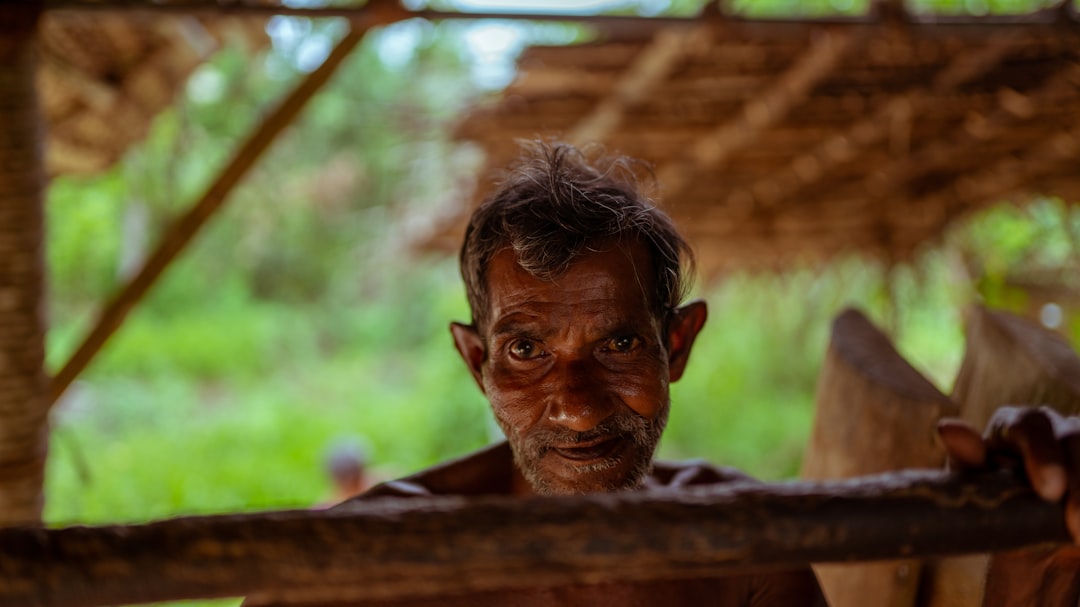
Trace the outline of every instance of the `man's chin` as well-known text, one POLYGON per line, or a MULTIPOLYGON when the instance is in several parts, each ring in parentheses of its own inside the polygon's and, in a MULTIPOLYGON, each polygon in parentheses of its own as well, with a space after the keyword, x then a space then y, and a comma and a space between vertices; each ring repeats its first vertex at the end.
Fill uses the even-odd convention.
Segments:
POLYGON ((649 457, 643 459, 631 445, 606 458, 585 461, 566 458, 554 451, 550 451, 530 470, 522 470, 526 478, 539 495, 574 495, 632 490, 640 487, 649 469, 649 457))

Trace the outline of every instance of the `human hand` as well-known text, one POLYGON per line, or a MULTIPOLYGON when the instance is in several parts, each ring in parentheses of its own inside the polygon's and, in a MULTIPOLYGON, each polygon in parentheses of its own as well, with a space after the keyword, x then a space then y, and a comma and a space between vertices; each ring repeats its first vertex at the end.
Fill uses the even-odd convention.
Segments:
POLYGON ((1080 417, 1065 416, 1047 407, 1006 406, 999 409, 991 419, 982 435, 968 423, 958 419, 942 419, 938 425, 938 432, 948 456, 950 467, 954 469, 972 469, 1004 465, 1016 465, 1021 466, 1036 493, 1045 500, 1055 502, 1064 500, 1065 522, 1075 542, 1080 544, 1080 417))

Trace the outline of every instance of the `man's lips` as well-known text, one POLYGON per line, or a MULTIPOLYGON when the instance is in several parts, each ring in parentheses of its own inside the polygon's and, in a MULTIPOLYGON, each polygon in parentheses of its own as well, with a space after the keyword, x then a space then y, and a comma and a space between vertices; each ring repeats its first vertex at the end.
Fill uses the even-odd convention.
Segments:
POLYGON ((612 456, 623 446, 625 441, 620 436, 609 436, 585 442, 561 446, 553 445, 550 450, 567 459, 579 462, 587 462, 597 460, 606 459, 612 456))

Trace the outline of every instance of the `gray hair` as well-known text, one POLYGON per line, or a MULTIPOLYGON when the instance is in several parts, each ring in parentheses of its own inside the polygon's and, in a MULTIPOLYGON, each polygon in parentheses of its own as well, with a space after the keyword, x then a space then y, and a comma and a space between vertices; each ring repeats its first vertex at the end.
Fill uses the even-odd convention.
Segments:
POLYGON ((475 326, 483 331, 489 310, 486 270, 494 255, 508 246, 514 251, 518 264, 535 277, 546 280, 557 278, 580 256, 607 242, 639 241, 647 247, 651 255, 656 291, 650 294, 650 303, 657 318, 665 321, 686 295, 693 272, 693 254, 688 244, 678 232, 670 218, 654 204, 642 190, 633 168, 641 162, 626 157, 598 155, 595 159, 570 144, 533 141, 524 144, 523 154, 492 195, 483 202, 472 215, 460 254, 461 269, 475 326))

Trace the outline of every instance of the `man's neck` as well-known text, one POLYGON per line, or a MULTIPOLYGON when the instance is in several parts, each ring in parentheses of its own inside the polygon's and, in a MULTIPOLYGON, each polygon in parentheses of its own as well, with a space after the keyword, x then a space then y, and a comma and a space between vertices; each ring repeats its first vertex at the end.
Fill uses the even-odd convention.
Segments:
POLYGON ((536 496, 536 492, 521 472, 515 462, 512 468, 510 484, 510 494, 516 497, 536 496))

